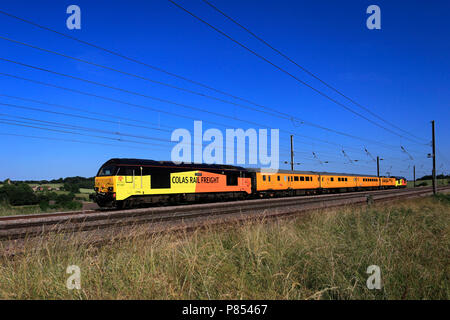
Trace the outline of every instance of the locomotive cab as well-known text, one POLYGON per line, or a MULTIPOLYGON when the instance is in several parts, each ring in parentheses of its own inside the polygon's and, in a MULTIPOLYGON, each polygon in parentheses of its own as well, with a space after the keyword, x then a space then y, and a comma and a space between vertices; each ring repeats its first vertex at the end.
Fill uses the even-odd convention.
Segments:
POLYGON ((115 182, 117 170, 117 166, 107 165, 103 165, 99 170, 95 179, 95 184, 94 189, 96 193, 95 198, 95 202, 101 207, 110 207, 114 206, 116 196, 115 189, 115 182))

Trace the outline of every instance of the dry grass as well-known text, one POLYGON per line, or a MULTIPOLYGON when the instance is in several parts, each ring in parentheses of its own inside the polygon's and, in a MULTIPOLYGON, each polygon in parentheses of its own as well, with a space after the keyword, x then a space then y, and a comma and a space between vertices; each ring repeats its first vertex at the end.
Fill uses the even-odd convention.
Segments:
POLYGON ((184 235, 163 235, 125 240, 100 247, 94 247, 79 239, 62 241, 63 235, 56 235, 53 240, 43 242, 41 250, 28 249, 25 253, 14 258, 0 257, 0 298, 5 299, 450 299, 449 268, 450 246, 449 240, 450 196, 441 196, 357 209, 349 208, 312 213, 299 219, 237 226, 219 230, 204 230, 184 235), (366 286, 368 265, 377 265, 381 267, 383 286, 382 290, 369 290, 366 286), (68 265, 78 265, 81 269, 81 290, 68 290, 65 286, 68 276, 65 272, 68 265))

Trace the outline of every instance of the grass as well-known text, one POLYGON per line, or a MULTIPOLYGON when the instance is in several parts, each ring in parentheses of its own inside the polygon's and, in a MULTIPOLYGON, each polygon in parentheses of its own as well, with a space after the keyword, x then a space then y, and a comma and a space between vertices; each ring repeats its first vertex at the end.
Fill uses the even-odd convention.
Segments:
MULTIPOLYGON (((437 179, 437 185, 440 186, 445 186, 449 184, 449 180, 447 179, 437 179)), ((416 188, 419 184, 424 183, 428 186, 432 186, 432 180, 416 180, 416 188)), ((407 187, 409 188, 413 188, 414 186, 414 181, 407 181, 407 187)))
POLYGON ((441 195, 391 204, 377 204, 368 208, 347 208, 323 211, 315 211, 294 220, 247 224, 219 229, 209 229, 183 235, 170 234, 144 237, 133 237, 100 247, 94 247, 85 243, 83 238, 75 235, 73 239, 57 235, 49 241, 42 241, 42 251, 31 248, 13 258, 0 255, 0 299, 450 299, 449 267, 450 247, 450 195, 441 195), (368 290, 366 268, 371 265, 378 265, 381 269, 383 288, 379 290, 368 290), (70 265, 78 265, 81 269, 81 290, 68 290, 65 286, 68 275, 65 268, 70 265))
POLYGON ((0 216, 24 215, 29 214, 37 214, 45 212, 46 213, 51 212, 72 211, 69 209, 61 208, 57 208, 55 209, 49 208, 43 211, 41 209, 39 205, 29 205, 17 206, 13 206, 6 204, 1 204, 0 202, 0 216))
MULTIPOLYGON (((83 201, 92 202, 92 201, 89 197, 90 194, 94 193, 94 191, 93 189, 85 188, 80 188, 80 192, 75 194, 76 198, 81 200, 83 201)), ((56 193, 57 195, 64 194, 69 194, 69 191, 59 190, 54 190, 50 191, 56 193)), ((44 184, 39 186, 49 186, 53 188, 60 187, 64 186, 61 184, 44 184)), ((31 184, 30 184, 31 187, 35 186, 31 184)))
POLYGON ((1 204, 0 202, 0 216, 17 215, 32 214, 41 213, 41 209, 40 209, 39 205, 30 205, 16 206, 12 206, 5 204, 1 204))

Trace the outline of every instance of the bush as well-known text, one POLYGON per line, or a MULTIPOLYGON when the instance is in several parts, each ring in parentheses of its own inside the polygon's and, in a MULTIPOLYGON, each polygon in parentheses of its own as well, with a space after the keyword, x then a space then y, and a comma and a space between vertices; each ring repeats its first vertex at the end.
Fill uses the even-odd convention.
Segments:
POLYGON ((18 205, 28 205, 37 204, 38 202, 37 198, 32 189, 28 184, 22 183, 18 183, 16 184, 4 184, 0 189, 0 199, 7 202, 11 205, 17 206, 18 205))
POLYGON ((56 203, 55 207, 59 207, 72 210, 79 209, 82 207, 81 203, 77 201, 74 201, 75 197, 75 194, 71 192, 72 193, 66 194, 62 194, 58 195, 56 199, 56 203))
POLYGON ((78 193, 80 192, 80 188, 79 184, 74 183, 70 183, 66 182, 64 185, 64 190, 67 191, 74 193, 78 193))
POLYGON ((44 200, 41 200, 39 204, 40 209, 43 211, 47 211, 50 206, 48 201, 44 200))

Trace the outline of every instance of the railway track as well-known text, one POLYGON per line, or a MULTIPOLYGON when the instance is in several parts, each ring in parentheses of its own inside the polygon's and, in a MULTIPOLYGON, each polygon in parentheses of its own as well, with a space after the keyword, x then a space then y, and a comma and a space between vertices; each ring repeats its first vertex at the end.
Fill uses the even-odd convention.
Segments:
MULTIPOLYGON (((415 189, 383 190, 309 196, 250 200, 176 206, 146 208, 140 209, 96 211, 94 210, 43 214, 28 216, 12 216, 0 218, 0 241, 7 241, 30 238, 52 233, 73 233, 100 232, 104 238, 128 227, 140 225, 148 225, 148 232, 159 232, 169 229, 183 229, 196 228, 207 223, 212 224, 221 224, 234 221, 265 218, 265 219, 285 217, 310 210, 334 207, 352 204, 363 204, 369 201, 390 201, 428 195, 432 193, 431 188, 419 188, 415 189)), ((450 187, 443 187, 438 190, 444 192, 450 191, 450 187)))

